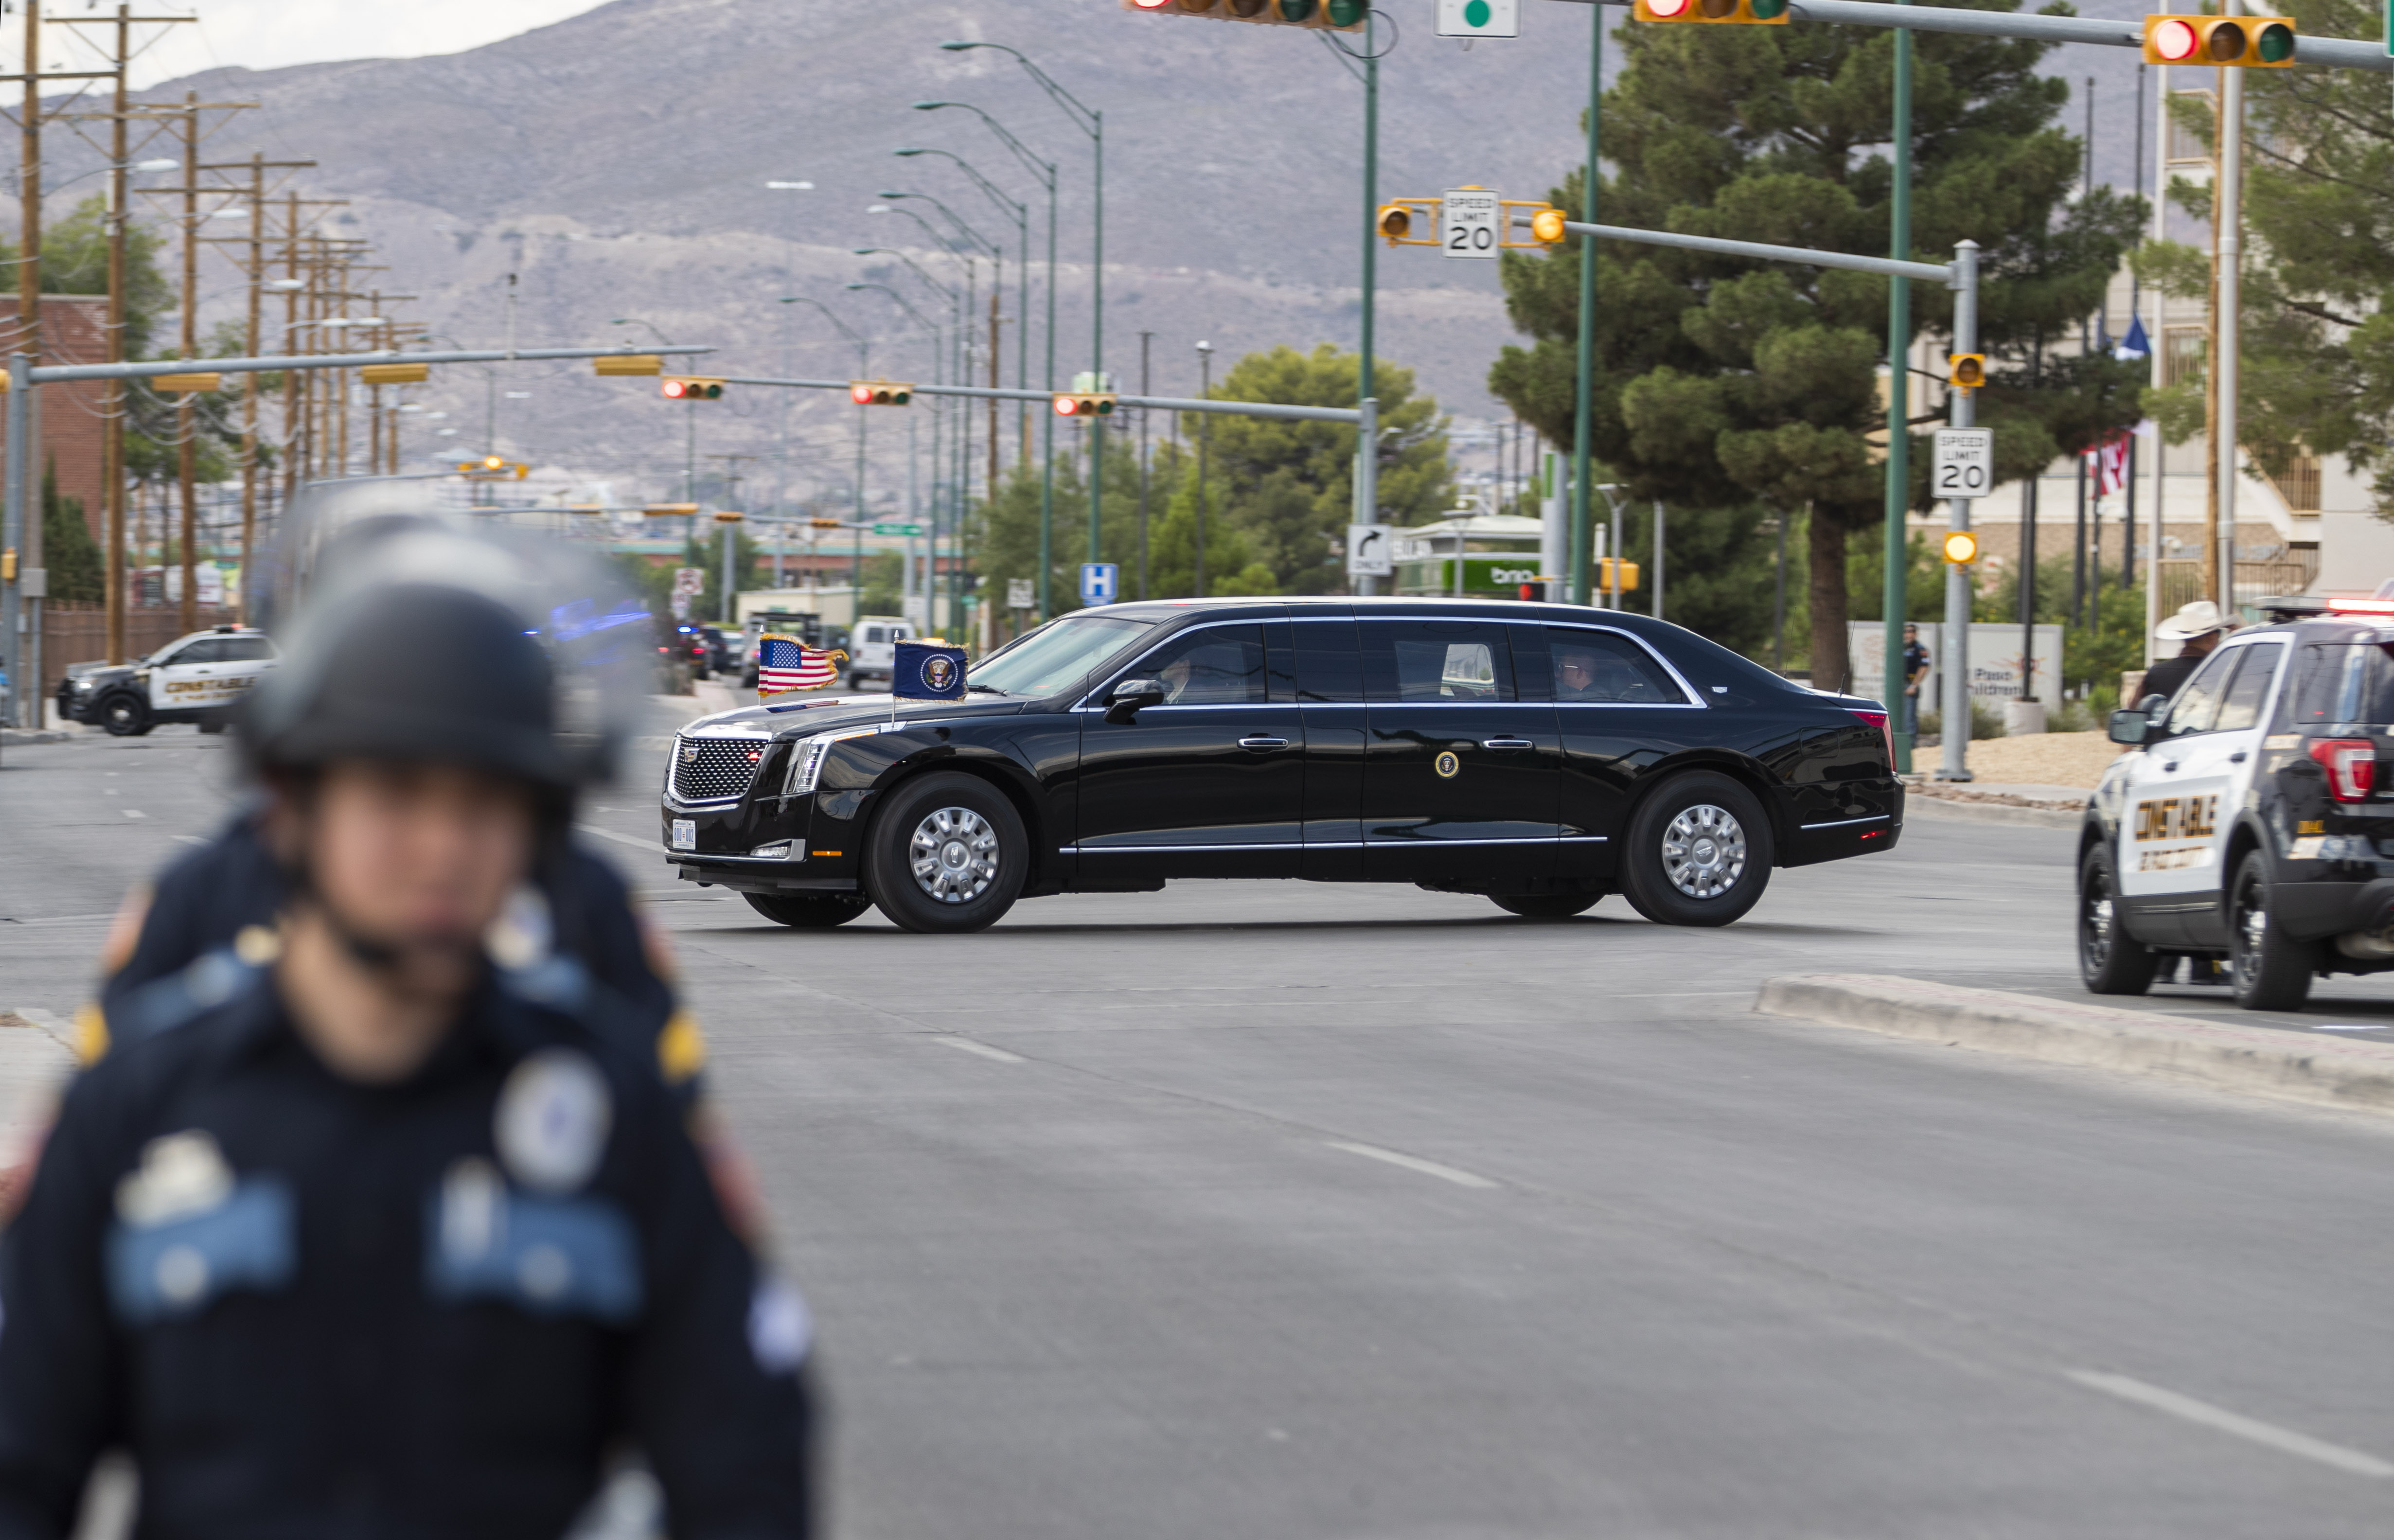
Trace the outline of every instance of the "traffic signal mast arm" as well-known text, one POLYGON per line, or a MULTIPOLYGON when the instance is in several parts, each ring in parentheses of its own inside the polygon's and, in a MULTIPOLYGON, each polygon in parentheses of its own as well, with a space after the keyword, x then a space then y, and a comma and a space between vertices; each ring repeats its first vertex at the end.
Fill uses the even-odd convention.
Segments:
MULTIPOLYGON (((1899 276, 1959 287, 1959 277, 1954 265, 1926 263, 1689 234, 1565 220, 1561 228, 1568 233, 1638 244, 1668 246, 1728 256, 1899 276)), ((1515 223, 1526 225, 1530 221, 1516 215, 1515 223)))
MULTIPOLYGON (((377 363, 424 364, 614 358, 622 349, 521 349, 423 352, 383 349, 343 354, 277 356, 33 366, 22 372, 27 382, 33 385, 99 379, 144 379, 165 375, 255 373, 316 369, 345 369, 377 363)), ((704 345, 645 349, 646 354, 704 354, 716 350, 704 345)))
MULTIPOLYGON (((1364 415, 1360 410, 1269 403, 1144 397, 1116 394, 1112 397, 1120 407, 1182 412, 1195 412, 1358 425, 1364 415)), ((1058 397, 1075 393, 995 388, 915 384, 912 388, 916 396, 948 396, 973 399, 1053 402, 1058 397)), ((725 376, 722 382, 729 386, 823 389, 849 392, 853 381, 843 380, 725 376)))
MULTIPOLYGON (((2112 20, 2019 14, 1943 7, 1891 4, 1881 0, 1792 0, 1787 12, 1795 20, 2023 39, 2042 42, 2086 44, 2145 49, 2147 20, 2141 16, 2112 20)), ((2296 37, 2291 61, 2298 65, 2394 72, 2394 59, 2382 40, 2357 40, 2305 35, 2296 37)), ((1630 8, 1635 0, 1592 0, 1597 3, 1630 8)), ((2236 18, 2246 22, 2283 20, 2280 18, 2236 18)), ((1588 4, 1591 0, 1559 0, 1563 3, 1588 4)))

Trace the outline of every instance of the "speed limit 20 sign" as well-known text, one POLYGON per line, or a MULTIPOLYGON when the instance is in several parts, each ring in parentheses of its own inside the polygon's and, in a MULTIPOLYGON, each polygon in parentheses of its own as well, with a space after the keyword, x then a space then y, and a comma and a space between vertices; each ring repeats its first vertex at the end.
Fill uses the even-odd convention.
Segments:
POLYGON ((1935 433, 1932 481, 1932 495, 1946 499, 1973 499, 1985 496, 1993 490, 1993 434, 1992 428, 1941 428, 1935 433))
POLYGON ((1499 193, 1491 190, 1469 188, 1445 191, 1440 205, 1439 242, 1443 256, 1452 258, 1494 258, 1499 255, 1502 210, 1499 193))

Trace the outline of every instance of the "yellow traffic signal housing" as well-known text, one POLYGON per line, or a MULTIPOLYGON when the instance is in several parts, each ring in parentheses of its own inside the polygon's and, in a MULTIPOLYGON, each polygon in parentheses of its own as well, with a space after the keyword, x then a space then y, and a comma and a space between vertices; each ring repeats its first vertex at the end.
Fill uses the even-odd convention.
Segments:
POLYGON ((1788 0, 1635 0, 1635 18, 1639 21, 1783 25, 1789 23, 1788 0))
POLYGON ((1566 237, 1566 216, 1561 209, 1545 205, 1532 216, 1531 226, 1533 241, 1536 244, 1550 246, 1561 243, 1566 237))
POLYGON ((654 376, 662 374, 662 358, 657 355, 625 354, 598 357, 593 361, 596 375, 602 377, 629 376, 654 376))
POLYGON ((1112 415, 1116 410, 1117 395, 1112 392, 1076 391, 1057 394, 1053 399, 1053 409, 1059 416, 1078 419, 1101 417, 1112 415))
POLYGON ((835 530, 846 527, 841 520, 823 518, 811 518, 808 521, 809 527, 815 529, 826 529, 835 530))
POLYGON ((401 385, 425 382, 428 379, 429 364, 418 362, 368 364, 361 368, 362 382, 369 386, 401 385))
POLYGON ((718 377, 673 376, 663 379, 661 392, 666 399, 693 401, 720 399, 723 395, 725 381, 718 377))
POLYGON ((1378 211, 1375 229, 1392 245, 1437 245, 1434 231, 1442 199, 1401 199, 1384 204, 1378 211), (1434 232, 1416 236, 1412 232, 1418 227, 1434 232))
POLYGON ((2259 16, 2236 17, 2151 15, 2144 18, 2143 56, 2146 63, 2203 66, 2291 68, 2294 62, 2299 28, 2292 18, 2259 16))
POLYGON ((1122 0, 1123 9, 1269 25, 1349 32, 1362 31, 1369 13, 1369 0, 1122 0))
POLYGON ((213 392, 221 388, 222 375, 217 373, 191 373, 152 375, 148 382, 153 391, 161 393, 184 393, 213 392))
POLYGON ((642 508, 643 517, 690 517, 701 512, 700 505, 693 503, 649 504, 642 508))
POLYGON ((1943 557, 1948 565, 1966 566, 1974 562, 1978 555, 1978 544, 1975 534, 1966 531, 1949 533, 1943 543, 1943 557))
POLYGON ((849 382, 849 392, 853 402, 862 405, 905 406, 910 404, 915 388, 911 383, 884 380, 859 380, 849 382))
POLYGON ((1639 587, 1639 563, 1607 557, 1595 559, 1597 586, 1601 593, 1635 591, 1639 587), (1619 587, 1614 587, 1617 574, 1619 587))
POLYGON ((1949 354, 1949 383, 1954 388, 1966 390, 1976 390, 1986 384, 1985 360, 1983 354, 1949 354))
POLYGON ((602 505, 588 505, 576 504, 566 506, 563 510, 569 514, 595 516, 603 514, 607 511, 602 505))
POLYGON ((717 510, 712 517, 715 522, 728 524, 742 521, 745 516, 741 512, 734 510, 717 510))

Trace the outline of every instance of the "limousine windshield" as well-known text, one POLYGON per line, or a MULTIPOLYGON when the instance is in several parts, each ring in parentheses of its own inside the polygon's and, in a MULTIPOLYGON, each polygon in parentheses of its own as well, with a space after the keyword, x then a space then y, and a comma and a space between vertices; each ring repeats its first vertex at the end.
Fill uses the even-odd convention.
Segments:
POLYGON ((1041 698, 1072 689, 1095 669, 1154 628, 1155 622, 1121 617, 1072 614, 1035 630, 996 652, 969 671, 968 683, 972 688, 994 690, 1011 696, 1041 698))

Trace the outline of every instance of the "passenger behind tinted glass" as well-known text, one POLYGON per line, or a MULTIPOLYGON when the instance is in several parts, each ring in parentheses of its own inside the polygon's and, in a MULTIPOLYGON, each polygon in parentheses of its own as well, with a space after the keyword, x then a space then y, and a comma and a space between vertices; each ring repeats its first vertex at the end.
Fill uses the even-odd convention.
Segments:
POLYGON ((1675 702, 1679 693, 1662 680, 1651 664, 1604 638, 1550 635, 1557 700, 1563 702, 1594 702, 1637 704, 1675 702))

